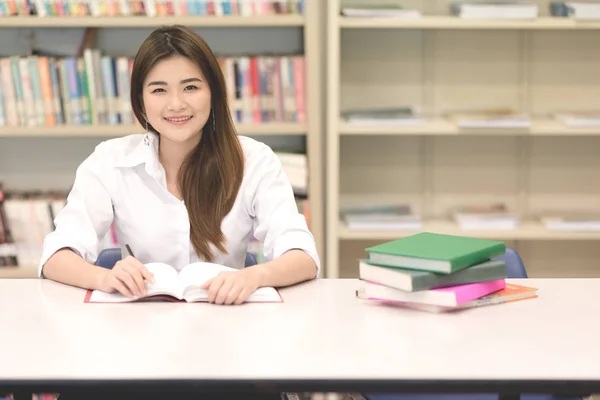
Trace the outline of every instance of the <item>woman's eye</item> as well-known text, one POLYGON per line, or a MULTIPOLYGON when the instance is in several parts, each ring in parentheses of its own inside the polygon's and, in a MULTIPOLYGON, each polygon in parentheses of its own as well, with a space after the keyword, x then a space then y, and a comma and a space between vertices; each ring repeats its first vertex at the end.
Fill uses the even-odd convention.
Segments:
POLYGON ((194 90, 198 89, 197 86, 193 85, 189 85, 183 90, 194 90))
POLYGON ((164 91, 164 89, 160 88, 158 88, 154 90, 153 89, 152 93, 156 93, 162 91, 164 91))

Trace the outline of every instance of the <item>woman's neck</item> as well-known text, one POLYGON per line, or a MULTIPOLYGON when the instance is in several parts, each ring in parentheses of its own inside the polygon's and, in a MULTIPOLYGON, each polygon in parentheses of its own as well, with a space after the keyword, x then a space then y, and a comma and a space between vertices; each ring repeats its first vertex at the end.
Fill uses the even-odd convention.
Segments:
POLYGON ((159 160, 165 170, 167 182, 176 182, 179 171, 185 159, 195 147, 198 143, 182 142, 174 142, 160 137, 159 152, 159 160))

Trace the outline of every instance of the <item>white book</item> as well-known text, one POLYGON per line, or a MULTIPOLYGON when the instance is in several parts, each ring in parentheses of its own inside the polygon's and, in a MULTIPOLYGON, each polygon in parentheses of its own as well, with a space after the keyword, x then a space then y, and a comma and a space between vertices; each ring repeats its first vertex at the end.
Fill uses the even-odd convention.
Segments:
POLYGON ((596 127, 600 126, 600 112, 576 112, 572 113, 555 113, 555 119, 560 122, 566 126, 575 128, 592 127, 596 127))
POLYGON ((342 9, 342 15, 349 17, 362 17, 366 18, 377 17, 389 17, 409 19, 416 19, 421 18, 422 14, 419 10, 406 9, 384 8, 371 8, 347 7, 342 9))
POLYGON ((344 214, 344 219, 348 228, 351 230, 380 230, 417 231, 422 229, 422 222, 419 216, 413 215, 398 215, 383 213, 368 213, 366 214, 344 214))
POLYGON ((506 3, 496 2, 468 3, 452 6, 458 10, 455 12, 459 18, 466 19, 496 19, 507 20, 529 20, 536 19, 539 14, 539 8, 537 4, 530 3, 508 2, 506 3))
POLYGON ((600 2, 584 3, 586 2, 566 2, 565 4, 568 8, 572 17, 577 20, 596 20, 600 19, 600 2))
MULTIPOLYGON (((163 299, 172 301, 199 302, 206 302, 208 298, 208 290, 200 288, 204 283, 216 276, 221 272, 227 271, 237 273, 236 269, 213 263, 201 262, 192 263, 184 267, 179 271, 167 264, 158 262, 144 264, 153 275, 154 283, 147 282, 147 292, 145 296, 126 297, 118 292, 109 293, 98 290, 88 291, 85 301, 89 303, 122 303, 145 300, 163 299)), ((278 303, 283 301, 278 291, 272 287, 260 287, 247 298, 246 303, 274 302, 278 303)))
POLYGON ((454 213, 454 218, 462 230, 512 230, 517 229, 520 223, 520 219, 517 215, 505 213, 459 213, 454 213))

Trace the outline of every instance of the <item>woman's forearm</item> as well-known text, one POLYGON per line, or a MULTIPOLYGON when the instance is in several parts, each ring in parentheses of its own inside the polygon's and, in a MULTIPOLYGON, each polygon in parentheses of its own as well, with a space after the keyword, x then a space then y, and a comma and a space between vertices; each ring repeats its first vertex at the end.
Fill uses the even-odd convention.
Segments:
POLYGON ((100 283, 105 275, 110 271, 106 269, 90 264, 84 260, 75 253, 69 249, 61 249, 52 255, 45 264, 43 268, 43 274, 46 278, 70 285, 88 289, 99 289, 100 283))
POLYGON ((259 277, 260 286, 280 287, 287 286, 315 278, 317 273, 317 267, 312 257, 302 250, 294 249, 285 253, 279 257, 269 262, 245 268, 257 273, 259 277))

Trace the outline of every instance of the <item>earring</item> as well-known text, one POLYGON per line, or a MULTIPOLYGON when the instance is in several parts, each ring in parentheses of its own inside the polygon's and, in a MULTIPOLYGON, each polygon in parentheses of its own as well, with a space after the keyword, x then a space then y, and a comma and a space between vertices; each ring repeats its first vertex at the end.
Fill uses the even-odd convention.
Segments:
POLYGON ((148 121, 146 117, 145 120, 145 130, 146 132, 144 138, 144 143, 146 146, 150 146, 150 142, 148 126, 148 121))
POLYGON ((214 109, 211 110, 212 116, 213 128, 213 132, 216 132, 216 123, 215 118, 214 109))

